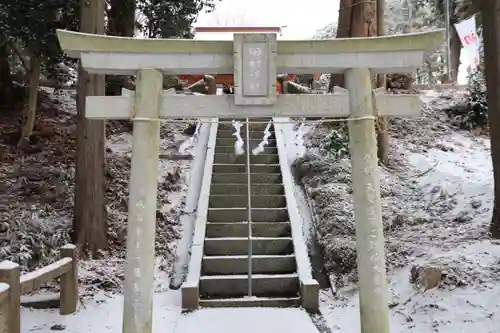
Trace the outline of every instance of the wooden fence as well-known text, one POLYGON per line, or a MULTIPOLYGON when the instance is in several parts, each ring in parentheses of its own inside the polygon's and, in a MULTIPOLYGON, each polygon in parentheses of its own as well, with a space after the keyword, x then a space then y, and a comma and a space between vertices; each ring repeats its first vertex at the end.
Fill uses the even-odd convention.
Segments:
POLYGON ((61 259, 54 263, 35 271, 21 276, 19 265, 10 261, 4 261, 0 263, 0 332, 2 332, 2 326, 7 333, 21 333, 21 327, 20 308, 21 302, 21 295, 34 291, 39 288, 45 283, 60 277, 60 314, 65 315, 75 313, 79 299, 78 292, 77 265, 77 256, 76 245, 68 244, 61 248, 60 253, 61 259))

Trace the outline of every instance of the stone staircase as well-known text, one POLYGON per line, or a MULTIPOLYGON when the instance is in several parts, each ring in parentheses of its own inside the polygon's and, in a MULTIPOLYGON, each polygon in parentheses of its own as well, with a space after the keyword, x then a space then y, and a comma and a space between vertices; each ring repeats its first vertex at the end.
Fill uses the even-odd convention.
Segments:
MULTIPOLYGON (((262 140, 267 123, 249 123, 249 131, 242 119, 241 136, 245 142, 245 154, 237 155, 235 151, 235 128, 229 123, 218 123, 213 155, 212 174, 204 224, 204 238, 200 249, 192 251, 192 257, 189 270, 201 270, 195 278, 200 280, 189 297, 199 296, 198 305, 204 307, 295 307, 301 305, 301 283, 298 272, 296 253, 285 192, 274 128, 270 128, 271 135, 263 152, 253 156, 251 152, 262 140), (247 154, 247 141, 250 145, 250 155, 247 154), (193 258, 198 255, 199 259, 193 258)), ((188 298, 189 283, 185 283, 183 290, 183 301, 188 298)), ((267 119, 257 119, 262 122, 267 119)))
MULTIPOLYGON (((300 304, 299 285, 290 226, 273 126, 270 129, 271 135, 263 152, 249 157, 251 190, 249 201, 248 192, 247 154, 235 155, 235 128, 230 124, 219 124, 215 149, 213 170, 200 283, 200 306, 296 306, 300 304), (251 255, 251 291, 249 287, 249 251, 251 255), (249 246, 249 232, 253 246, 249 246)), ((244 148, 246 153, 246 141, 249 140, 251 150, 262 141, 265 124, 250 124, 248 134, 245 125, 241 128, 241 135, 245 142, 244 148)))

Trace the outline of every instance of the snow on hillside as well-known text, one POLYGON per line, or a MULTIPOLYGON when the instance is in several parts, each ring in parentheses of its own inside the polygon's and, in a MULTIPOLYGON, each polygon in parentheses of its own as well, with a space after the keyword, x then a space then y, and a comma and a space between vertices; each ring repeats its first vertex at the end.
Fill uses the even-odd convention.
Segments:
MULTIPOLYGON (((54 92, 54 89, 42 88, 41 96, 34 129, 40 134, 27 150, 17 149, 11 135, 20 129, 18 119, 8 112, 1 115, 0 144, 3 159, 0 168, 0 176, 7 187, 5 191, 0 192, 2 235, 0 242, 0 261, 8 259, 19 263, 23 273, 45 266, 59 257, 59 247, 70 241, 71 224, 74 205, 74 188, 76 117, 75 91, 54 92)), ((83 298, 102 289, 117 291, 122 287, 126 234, 128 185, 130 174, 131 138, 132 123, 125 121, 108 121, 107 126, 106 183, 108 234, 109 246, 102 258, 79 261, 79 276, 82 288, 81 293, 83 298)), ((159 271, 170 272, 180 227, 180 215, 187 192, 186 182, 190 172, 192 140, 185 134, 186 124, 176 123, 162 123, 160 135, 160 153, 158 165, 158 203, 155 247, 157 252, 159 271)), ((55 286, 49 283, 46 287, 50 290, 55 286)))
MULTIPOLYGON (((500 244, 487 238, 493 200, 492 172, 488 139, 451 128, 442 110, 459 98, 458 93, 427 91, 422 96, 424 117, 417 119, 393 119, 390 125, 392 166, 381 168, 381 188, 391 299, 391 321, 393 332, 462 332, 474 330, 478 332, 497 332, 500 312, 499 287, 495 283, 500 277, 500 244), (410 281, 412 268, 417 269, 423 267, 436 274, 423 277, 425 283, 440 283, 437 287, 426 291, 410 281)), ((311 196, 317 217, 316 224, 320 240, 327 254, 325 260, 333 282, 338 288, 334 296, 326 289, 322 294, 322 312, 333 332, 359 333, 358 296, 355 283, 357 278, 355 254, 354 228, 350 179, 350 164, 348 158, 336 158, 324 148, 330 129, 322 126, 309 131, 306 140, 311 157, 306 156, 297 166, 306 190, 311 196)))

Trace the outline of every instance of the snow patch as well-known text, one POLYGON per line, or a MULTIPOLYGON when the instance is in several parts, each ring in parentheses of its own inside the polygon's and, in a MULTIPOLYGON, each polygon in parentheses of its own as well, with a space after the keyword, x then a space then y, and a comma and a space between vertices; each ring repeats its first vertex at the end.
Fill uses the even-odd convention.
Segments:
POLYGON ((253 155, 257 155, 264 152, 265 148, 268 144, 268 139, 272 134, 269 130, 272 125, 272 121, 270 121, 263 132, 263 137, 262 141, 258 144, 259 145, 252 150, 253 155))
POLYGON ((237 137, 237 139, 235 143, 235 152, 237 155, 241 155, 245 153, 244 144, 244 142, 241 136, 241 127, 244 125, 239 121, 232 120, 232 124, 236 132, 232 134, 237 137))
POLYGON ((253 332, 266 333, 286 332, 289 333, 318 333, 309 316, 304 310, 298 309, 252 308, 226 308, 224 309, 204 309, 184 316, 179 322, 177 333, 184 333, 200 332, 209 333, 232 333, 236 332, 249 333, 253 332))

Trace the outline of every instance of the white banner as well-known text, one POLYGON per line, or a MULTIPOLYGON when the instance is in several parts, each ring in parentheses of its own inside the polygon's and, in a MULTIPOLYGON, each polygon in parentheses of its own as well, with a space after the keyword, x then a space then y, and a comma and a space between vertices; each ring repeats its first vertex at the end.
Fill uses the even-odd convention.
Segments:
POLYGON ((479 64, 479 60, 480 56, 479 51, 479 40, 477 35, 475 14, 468 19, 455 24, 454 25, 460 39, 463 47, 468 56, 470 63, 471 69, 475 69, 479 64))

